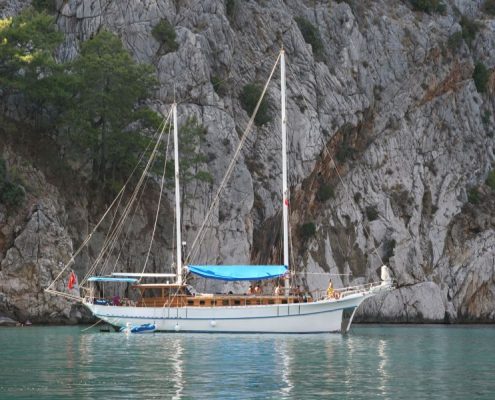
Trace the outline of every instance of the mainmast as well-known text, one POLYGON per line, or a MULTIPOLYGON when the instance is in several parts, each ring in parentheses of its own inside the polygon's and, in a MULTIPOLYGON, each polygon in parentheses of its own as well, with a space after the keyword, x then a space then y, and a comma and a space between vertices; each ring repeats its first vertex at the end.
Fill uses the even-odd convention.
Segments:
POLYGON ((288 272, 284 278, 284 287, 285 295, 288 296, 290 287, 289 278, 289 255, 288 220, 289 203, 287 177, 287 148, 286 125, 286 93, 285 50, 282 48, 280 61, 281 73, 281 101, 282 145, 282 164, 283 186, 283 214, 282 218, 283 224, 283 264, 287 267, 288 272))
POLYGON ((176 240, 177 274, 177 278, 176 280, 177 284, 182 285, 182 264, 181 231, 181 221, 180 198, 179 171, 179 152, 178 135, 177 112, 177 103, 173 103, 173 115, 174 137, 174 154, 175 176, 175 199, 176 221, 176 240))

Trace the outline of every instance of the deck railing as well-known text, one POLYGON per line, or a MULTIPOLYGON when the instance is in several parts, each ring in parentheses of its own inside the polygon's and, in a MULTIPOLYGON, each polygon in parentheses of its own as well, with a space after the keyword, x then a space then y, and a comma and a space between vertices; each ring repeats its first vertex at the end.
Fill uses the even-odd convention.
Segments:
POLYGON ((357 293, 367 293, 383 285, 383 282, 373 282, 373 283, 351 286, 343 288, 334 288, 332 297, 327 295, 327 290, 318 290, 305 293, 293 294, 287 297, 283 295, 252 294, 248 295, 230 294, 205 294, 187 295, 183 294, 177 295, 171 295, 164 297, 145 297, 136 302, 128 299, 104 298, 92 298, 86 297, 84 301, 96 304, 118 306, 159 307, 185 307, 190 306, 199 307, 238 306, 261 305, 277 305, 312 302, 331 298, 338 300, 357 293))

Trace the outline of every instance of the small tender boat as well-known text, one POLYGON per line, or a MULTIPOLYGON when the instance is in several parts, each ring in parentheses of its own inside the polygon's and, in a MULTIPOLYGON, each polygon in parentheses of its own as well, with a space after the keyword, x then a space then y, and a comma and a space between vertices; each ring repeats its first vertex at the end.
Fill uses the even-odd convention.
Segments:
POLYGON ((155 332, 156 328, 157 327, 153 324, 149 323, 144 324, 132 326, 128 323, 126 327, 121 328, 122 333, 123 332, 130 333, 135 333, 139 334, 146 333, 151 333, 155 332))

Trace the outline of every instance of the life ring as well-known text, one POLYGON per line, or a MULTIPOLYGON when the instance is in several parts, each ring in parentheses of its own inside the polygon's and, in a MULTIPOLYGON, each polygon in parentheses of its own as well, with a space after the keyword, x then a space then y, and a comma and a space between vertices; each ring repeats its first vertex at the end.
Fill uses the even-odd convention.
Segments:
POLYGON ((338 300, 339 298, 340 300, 341 294, 340 296, 340 292, 334 292, 334 298, 338 300))

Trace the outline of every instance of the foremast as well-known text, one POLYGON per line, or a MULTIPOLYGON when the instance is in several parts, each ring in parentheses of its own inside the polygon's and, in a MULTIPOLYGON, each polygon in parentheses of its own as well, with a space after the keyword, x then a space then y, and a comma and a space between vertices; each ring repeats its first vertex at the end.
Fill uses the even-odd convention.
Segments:
POLYGON ((173 124, 174 146, 174 158, 175 192, 175 200, 176 222, 176 258, 177 274, 176 281, 178 285, 182 285, 183 282, 182 277, 182 250, 181 246, 182 242, 181 237, 181 220, 180 197, 179 172, 179 152, 178 135, 177 112, 177 103, 174 103, 172 109, 173 107, 173 124))
POLYGON ((282 217, 283 233, 283 263, 287 268, 287 272, 284 278, 284 287, 285 295, 289 296, 290 287, 289 276, 290 272, 289 259, 289 223, 288 219, 289 215, 289 199, 287 169, 287 145, 286 122, 286 86, 285 55, 285 51, 282 47, 280 60, 281 80, 281 122, 282 144, 282 178, 283 202, 282 207, 283 213, 282 217))

